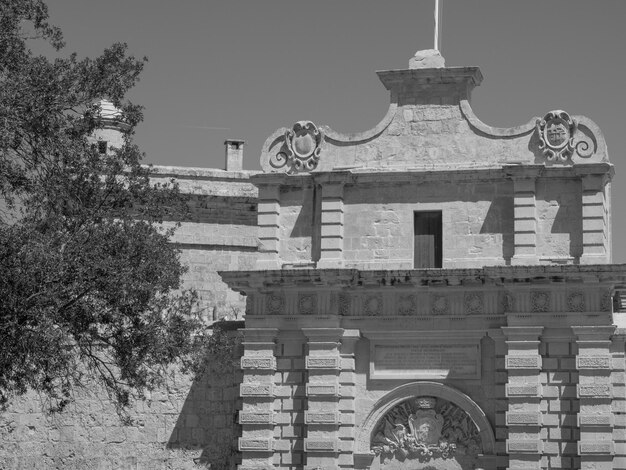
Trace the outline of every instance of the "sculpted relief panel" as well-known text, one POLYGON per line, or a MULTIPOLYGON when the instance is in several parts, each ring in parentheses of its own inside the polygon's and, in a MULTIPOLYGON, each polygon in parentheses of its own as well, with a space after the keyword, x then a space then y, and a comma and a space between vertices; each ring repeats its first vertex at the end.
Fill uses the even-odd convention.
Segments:
POLYGON ((441 398, 419 396, 402 402, 390 410, 381 420, 375 429, 371 442, 371 449, 377 457, 372 468, 399 469, 474 469, 477 457, 482 447, 478 429, 470 417, 460 408, 448 401, 441 398))

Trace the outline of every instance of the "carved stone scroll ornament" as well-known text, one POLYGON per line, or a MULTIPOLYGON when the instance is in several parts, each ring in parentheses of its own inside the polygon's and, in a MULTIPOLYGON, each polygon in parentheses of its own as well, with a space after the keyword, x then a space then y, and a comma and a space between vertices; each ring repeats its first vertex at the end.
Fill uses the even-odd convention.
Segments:
POLYGON ((571 118, 569 114, 561 110, 554 110, 545 115, 544 119, 538 119, 536 125, 537 130, 540 142, 539 146, 547 160, 566 162, 571 156, 574 149, 573 143, 574 139, 574 135, 577 126, 575 121, 571 118))
POLYGON ((555 161, 566 162, 575 151, 580 157, 587 158, 592 155, 593 150, 590 151, 590 144, 585 140, 580 140, 575 143, 575 135, 578 128, 578 124, 567 112, 560 110, 554 110, 546 114, 543 119, 538 119, 536 123, 536 127, 540 143, 539 147, 548 161, 555 161))
POLYGON ((423 462, 435 459, 449 459, 461 455, 465 459, 474 458, 481 452, 482 446, 478 429, 469 416, 463 410, 447 400, 433 397, 417 397, 398 404, 385 415, 376 428, 371 443, 371 450, 386 461, 395 459, 399 460, 416 459, 423 462))
POLYGON ((314 170, 317 166, 320 157, 323 134, 313 122, 309 121, 299 121, 294 124, 292 128, 286 131, 284 137, 284 143, 279 152, 271 156, 269 163, 273 168, 278 169, 284 168, 289 173, 294 173, 314 170))

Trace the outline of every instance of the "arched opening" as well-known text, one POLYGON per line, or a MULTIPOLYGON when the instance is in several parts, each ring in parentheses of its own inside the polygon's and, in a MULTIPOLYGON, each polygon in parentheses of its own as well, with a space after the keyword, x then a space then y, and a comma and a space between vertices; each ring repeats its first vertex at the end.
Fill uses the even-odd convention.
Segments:
POLYGON ((478 456, 476 465, 468 468, 489 468, 488 460, 495 454, 495 437, 486 416, 477 404, 466 395, 451 387, 435 382, 416 382, 397 387, 377 402, 359 429, 355 448, 355 468, 369 468, 375 456, 384 459, 403 461, 408 458, 413 464, 404 466, 398 463, 398 468, 422 468, 418 463, 427 463, 432 459, 451 459, 458 447, 459 456, 465 456, 468 452, 478 456))

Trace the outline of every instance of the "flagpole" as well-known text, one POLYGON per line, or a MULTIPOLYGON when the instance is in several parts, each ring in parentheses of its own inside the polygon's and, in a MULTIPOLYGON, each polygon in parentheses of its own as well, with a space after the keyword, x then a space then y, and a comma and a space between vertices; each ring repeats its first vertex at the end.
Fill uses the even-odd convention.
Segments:
POLYGON ((440 38, 439 40, 440 33, 439 29, 440 17, 440 0, 435 0, 435 11, 434 18, 435 22, 434 35, 434 49, 438 51, 440 50, 440 38))

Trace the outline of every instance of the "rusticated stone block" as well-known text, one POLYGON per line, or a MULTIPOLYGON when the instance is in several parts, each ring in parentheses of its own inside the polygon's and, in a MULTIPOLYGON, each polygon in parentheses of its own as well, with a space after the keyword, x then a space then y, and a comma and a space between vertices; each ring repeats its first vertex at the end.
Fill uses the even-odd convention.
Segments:
POLYGON ((273 412, 247 412, 239 411, 239 420, 240 424, 273 424, 273 412))
POLYGON ((506 397, 541 397, 541 384, 524 384, 520 385, 514 384, 506 384, 506 397))
POLYGON ((269 452, 273 450, 273 438, 261 439, 239 438, 238 444, 239 443, 238 447, 240 451, 267 451, 269 452))
POLYGON ((306 395, 311 397, 316 396, 331 396, 338 397, 338 385, 336 384, 321 385, 315 384, 306 384, 306 395))
POLYGON ((339 424, 339 414, 336 412, 321 412, 305 411, 305 424, 339 424))
POLYGON ((583 398, 583 397, 596 398, 609 398, 612 396, 610 384, 601 384, 581 385, 577 385, 578 397, 583 398))
POLYGON ((337 452, 337 440, 327 440, 313 439, 307 438, 304 442, 304 450, 307 452, 337 452))
POLYGON ((339 369, 339 357, 335 356, 311 356, 306 358, 306 369, 339 369))
POLYGON ((256 384, 248 383, 246 384, 240 384, 240 397, 273 397, 273 384, 256 384))
POLYGON ((509 439, 507 442, 507 453, 540 453, 542 450, 542 444, 540 440, 522 439, 516 440, 518 439, 513 440, 509 439))
POLYGON ((593 454, 614 455, 614 447, 613 442, 609 439, 603 441, 580 441, 578 444, 578 450, 580 455, 593 454))
POLYGON ((581 414, 583 413, 577 415, 578 425, 581 426, 614 426, 614 415, 606 413, 600 414, 581 414))
POLYGON ((542 414, 539 412, 530 412, 526 413, 518 412, 506 412, 506 425, 521 425, 540 426, 542 423, 542 414))
POLYGON ((541 369, 541 356, 537 355, 527 356, 523 356, 507 355, 505 358, 505 365, 507 369, 541 369))
POLYGON ((274 357, 241 357, 241 368, 245 370, 276 370, 276 362, 274 357))
POLYGON ((576 365, 577 369, 581 370, 590 369, 611 369, 611 360, 610 356, 578 356, 576 359, 576 365))

